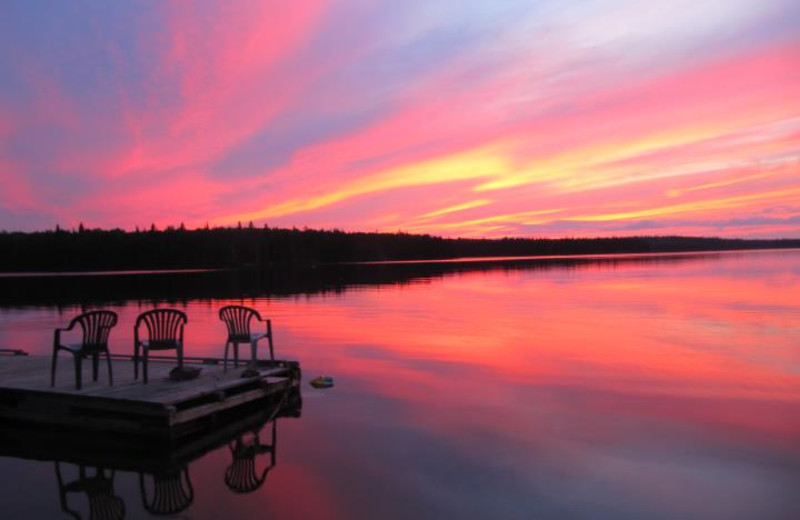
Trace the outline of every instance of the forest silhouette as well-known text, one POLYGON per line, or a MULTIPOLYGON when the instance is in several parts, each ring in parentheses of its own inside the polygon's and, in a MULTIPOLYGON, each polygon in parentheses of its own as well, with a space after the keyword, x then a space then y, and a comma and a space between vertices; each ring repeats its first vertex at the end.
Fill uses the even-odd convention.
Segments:
POLYGON ((753 240, 671 236, 588 238, 511 238, 489 239, 445 238, 423 234, 346 232, 339 230, 291 229, 247 226, 211 228, 188 230, 183 227, 129 232, 122 230, 85 229, 82 224, 77 230, 56 230, 27 233, 19 232, 0 232, 0 271, 12 272, 173 269, 264 268, 279 266, 309 266, 332 263, 407 260, 434 260, 474 257, 683 252, 800 247, 800 239, 753 240))

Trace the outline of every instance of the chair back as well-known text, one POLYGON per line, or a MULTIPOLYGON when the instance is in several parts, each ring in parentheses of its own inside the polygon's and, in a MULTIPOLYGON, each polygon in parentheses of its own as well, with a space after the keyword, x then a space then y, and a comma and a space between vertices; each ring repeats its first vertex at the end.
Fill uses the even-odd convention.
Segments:
POLYGON ((220 319, 225 322, 228 332, 229 340, 233 340, 240 339, 245 341, 249 341, 250 333, 250 322, 254 317, 259 320, 261 319, 260 314, 254 309, 242 306, 227 306, 220 309, 219 314, 220 319))
POLYGON ((89 500, 90 520, 122 520, 125 516, 125 503, 121 497, 114 495, 90 495, 89 500))
POLYGON ((235 454, 232 463, 226 470, 224 480, 227 487, 237 493, 243 494, 250 493, 258 489, 264 484, 268 471, 265 467, 260 476, 256 471, 254 455, 252 452, 248 455, 243 454, 239 455, 235 454))
POLYGON ((224 481, 227 487, 234 492, 243 494, 252 492, 262 487, 269 471, 276 466, 276 422, 273 417, 271 424, 271 442, 267 444, 261 444, 260 434, 261 430, 253 431, 253 436, 248 443, 241 434, 234 443, 229 444, 232 460, 231 464, 225 471, 224 481), (256 468, 256 458, 265 454, 269 454, 269 463, 259 474, 256 468))
POLYGON ((77 324, 81 327, 83 334, 83 343, 84 347, 92 347, 100 349, 107 348, 111 328, 117 324, 118 318, 117 314, 113 311, 101 310, 84 313, 74 318, 70 324, 69 329, 77 324))
POLYGON ((140 472, 140 489, 143 506, 146 511, 155 515, 173 515, 184 511, 193 503, 194 493, 187 467, 169 469, 156 473, 150 474, 152 485, 152 494, 148 494, 145 474, 140 472))
POLYGON ((115 494, 114 487, 114 471, 110 471, 110 476, 106 474, 105 469, 101 467, 94 467, 94 475, 89 474, 92 467, 79 466, 79 478, 65 484, 59 464, 57 460, 55 466, 61 505, 62 510, 76 518, 80 518, 78 511, 69 508, 67 494, 72 493, 84 493, 88 499, 90 520, 122 520, 125 516, 125 505, 123 499, 115 494))
POLYGON ((175 348, 177 344, 182 343, 184 326, 187 321, 187 315, 181 311, 174 309, 153 309, 139 315, 136 321, 135 328, 135 332, 137 339, 141 325, 145 327, 147 331, 149 343, 149 348, 153 349, 162 348, 175 348))

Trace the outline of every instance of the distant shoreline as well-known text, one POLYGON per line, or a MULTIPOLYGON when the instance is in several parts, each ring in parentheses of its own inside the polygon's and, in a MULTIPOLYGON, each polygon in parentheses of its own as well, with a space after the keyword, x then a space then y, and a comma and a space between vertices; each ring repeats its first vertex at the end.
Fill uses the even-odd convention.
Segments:
POLYGON ((529 260, 533 261, 542 260, 552 260, 556 261, 573 259, 578 260, 596 260, 619 258, 640 258, 686 256, 714 254, 726 254, 742 252, 763 252, 800 250, 800 246, 796 247, 766 248, 750 248, 703 250, 633 253, 610 253, 559 255, 538 255, 491 257, 466 257, 442 259, 401 260, 341 262, 334 265, 395 265, 441 263, 447 263, 508 262, 529 260))
POLYGON ((655 236, 588 238, 515 238, 481 239, 450 238, 402 233, 368 233, 331 230, 238 227, 191 230, 174 229, 128 232, 120 230, 92 230, 0 233, 0 276, 35 276, 50 272, 54 276, 92 272, 106 274, 161 274, 173 272, 199 272, 223 269, 265 269, 307 267, 338 264, 357 265, 400 263, 506 261, 561 259, 626 255, 706 253, 730 251, 782 249, 800 248, 800 239, 730 239, 707 237, 655 236))

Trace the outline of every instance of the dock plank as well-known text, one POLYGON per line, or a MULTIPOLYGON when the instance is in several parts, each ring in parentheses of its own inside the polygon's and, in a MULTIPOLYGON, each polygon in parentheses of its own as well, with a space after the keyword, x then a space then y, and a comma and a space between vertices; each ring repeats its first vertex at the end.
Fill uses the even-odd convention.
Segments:
POLYGON ((98 381, 91 381, 91 361, 85 359, 83 373, 84 387, 78 391, 74 386, 74 366, 69 356, 59 360, 55 387, 50 387, 50 358, 43 356, 9 357, 0 357, 0 419, 15 419, 57 425, 82 426, 94 429, 106 428, 116 431, 140 431, 146 433, 159 428, 168 429, 175 425, 197 420, 263 398, 289 386, 298 385, 299 371, 291 369, 285 361, 281 366, 260 367, 258 377, 240 377, 244 368, 224 370, 220 364, 204 364, 198 378, 185 381, 169 380, 169 372, 175 366, 174 362, 153 362, 150 366, 150 380, 146 386, 141 379, 133 379, 133 362, 128 359, 112 359, 114 385, 108 384, 105 360, 101 361, 98 381), (160 421, 161 426, 154 426, 153 421, 160 421), (146 424, 136 424, 143 421, 151 421, 146 424))

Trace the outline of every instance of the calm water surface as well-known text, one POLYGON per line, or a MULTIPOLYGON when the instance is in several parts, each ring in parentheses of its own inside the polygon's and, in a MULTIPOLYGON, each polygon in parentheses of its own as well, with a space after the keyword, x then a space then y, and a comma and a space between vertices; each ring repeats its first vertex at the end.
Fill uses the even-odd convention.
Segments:
MULTIPOLYGON (((334 376, 336 387, 318 391, 303 383, 301 417, 276 419, 276 463, 262 487, 250 493, 232 493, 224 483, 232 452, 226 444, 192 461, 187 468, 195 492, 191 506, 179 515, 186 518, 401 518, 800 519, 800 251, 681 255, 677 258, 588 261, 573 265, 499 264, 414 278, 405 271, 400 283, 340 286, 335 290, 292 295, 254 294, 243 288, 238 298, 189 298, 155 305, 180 307, 190 315, 185 337, 189 354, 221 357, 225 331, 217 316, 219 307, 236 302, 252 306, 273 319, 278 357, 300 360, 306 381, 319 373, 334 376)), ((0 458, 2 518, 70 518, 60 507, 53 462, 10 456, 0 458)), ((56 306, 45 300, 16 305, 6 300, 0 311, 0 347, 49 354, 53 327, 65 325, 82 308, 71 304, 56 306)), ((119 312, 121 322, 112 334, 111 351, 131 353, 134 317, 153 306, 153 301, 117 300, 101 306, 119 312)), ((127 518, 145 518, 138 472, 115 471, 115 492, 125 503, 127 518)), ((85 519, 89 516, 85 498, 70 497, 85 519)))

